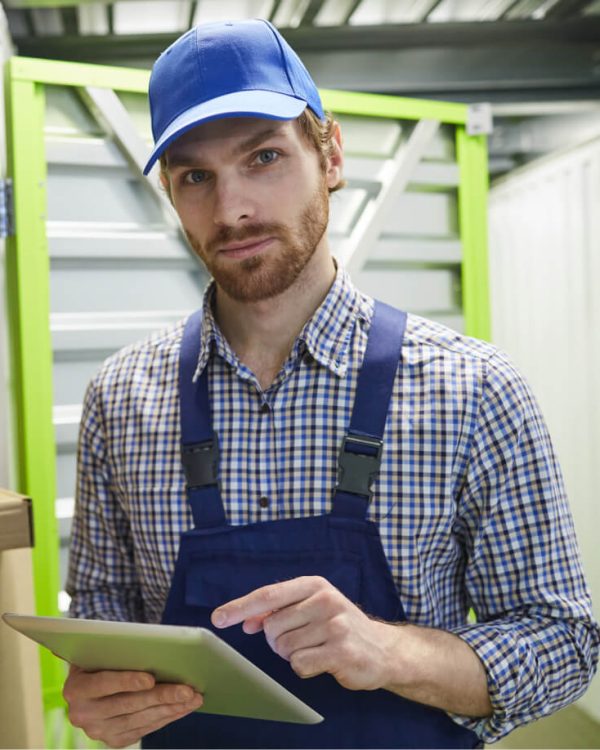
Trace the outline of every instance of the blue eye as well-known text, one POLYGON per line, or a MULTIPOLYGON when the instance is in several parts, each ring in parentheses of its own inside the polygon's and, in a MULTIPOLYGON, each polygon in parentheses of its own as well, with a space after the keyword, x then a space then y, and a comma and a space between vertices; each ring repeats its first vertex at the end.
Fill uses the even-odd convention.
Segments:
POLYGON ((271 149, 267 149, 260 152, 257 157, 261 164, 269 164, 276 160, 278 156, 277 152, 271 149))
POLYGON ((184 178, 185 182, 195 184, 203 183, 206 179, 206 173, 201 170, 194 170, 187 173, 184 178))

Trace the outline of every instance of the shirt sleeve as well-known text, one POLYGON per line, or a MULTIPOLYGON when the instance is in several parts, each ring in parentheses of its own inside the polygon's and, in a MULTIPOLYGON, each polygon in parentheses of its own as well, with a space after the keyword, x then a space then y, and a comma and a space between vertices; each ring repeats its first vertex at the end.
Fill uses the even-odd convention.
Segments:
POLYGON ((73 519, 66 590, 71 597, 70 617, 107 620, 144 621, 141 594, 135 567, 129 522, 111 482, 111 469, 106 447, 106 439, 100 400, 96 385, 93 380, 88 387, 84 401, 78 447, 75 514, 73 519))
POLYGON ((466 474, 458 500, 457 533, 467 551, 468 560, 465 572, 466 591, 478 622, 451 630, 475 650, 486 670, 493 715, 480 720, 451 714, 456 722, 473 730, 486 742, 495 742, 517 726, 549 714, 578 698, 585 690, 597 667, 600 630, 593 618, 590 595, 584 578, 573 524, 560 471, 541 412, 526 382, 501 352, 489 359, 466 474))

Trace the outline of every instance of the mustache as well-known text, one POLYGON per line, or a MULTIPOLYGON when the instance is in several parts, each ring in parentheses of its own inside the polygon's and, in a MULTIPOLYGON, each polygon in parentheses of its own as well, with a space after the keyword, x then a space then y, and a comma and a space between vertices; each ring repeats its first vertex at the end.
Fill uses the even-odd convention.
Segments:
POLYGON ((261 238, 266 235, 273 236, 280 236, 285 233, 283 228, 280 224, 274 223, 257 223, 237 228, 226 226, 221 227, 215 236, 206 242, 206 250, 209 252, 217 250, 221 246, 227 243, 234 242, 240 242, 255 238, 261 238))

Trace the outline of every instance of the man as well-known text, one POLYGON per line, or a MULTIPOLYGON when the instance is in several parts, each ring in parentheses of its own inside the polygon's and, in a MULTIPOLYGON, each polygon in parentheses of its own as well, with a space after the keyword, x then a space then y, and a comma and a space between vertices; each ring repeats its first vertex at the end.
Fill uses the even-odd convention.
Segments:
POLYGON ((195 714, 203 699, 186 686, 156 685, 151 675, 108 672, 87 675, 74 666, 64 688, 72 723, 117 748, 142 739, 145 747, 475 747, 572 701, 584 691, 597 664, 599 636, 581 569, 560 475, 538 408, 522 378, 496 348, 375 302, 357 291, 331 257, 327 237, 329 194, 343 183, 340 127, 324 114, 316 88, 299 59, 269 23, 258 21, 206 24, 190 31, 161 55, 152 72, 150 98, 155 146, 146 171, 160 158, 162 179, 191 245, 213 277, 200 311, 181 324, 110 357, 87 391, 81 429, 78 486, 68 586, 72 616, 200 625, 212 628, 325 716, 323 724, 304 726, 195 714), (471 606, 478 622, 466 619, 471 606))

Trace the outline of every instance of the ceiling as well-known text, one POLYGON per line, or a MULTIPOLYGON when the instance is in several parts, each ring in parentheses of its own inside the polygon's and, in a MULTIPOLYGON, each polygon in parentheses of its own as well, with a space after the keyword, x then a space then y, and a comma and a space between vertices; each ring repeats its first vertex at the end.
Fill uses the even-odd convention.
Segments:
POLYGON ((19 55, 149 67, 160 52, 186 29, 199 22, 229 18, 262 17, 272 20, 302 57, 319 86, 460 100, 527 101, 534 99, 600 99, 600 0, 120 0, 112 3, 83 0, 3 0, 10 31, 19 55))
POLYGON ((99 2, 95 0, 5 0, 4 5, 15 28, 41 37, 65 34, 104 35, 180 33, 191 25, 204 21, 251 17, 266 17, 280 28, 297 29, 301 28, 368 27, 380 25, 526 20, 567 20, 587 18, 600 15, 600 0, 121 0, 117 2, 99 2))
POLYGON ((494 132, 489 141, 492 172, 500 173, 537 156, 600 135, 600 0, 120 0, 113 2, 82 0, 4 0, 3 4, 13 42, 19 55, 149 68, 162 50, 195 23, 235 18, 264 17, 272 21, 301 56, 319 87, 471 102, 490 101, 494 117, 494 132))

